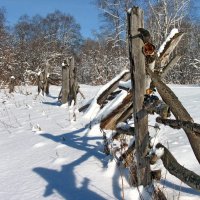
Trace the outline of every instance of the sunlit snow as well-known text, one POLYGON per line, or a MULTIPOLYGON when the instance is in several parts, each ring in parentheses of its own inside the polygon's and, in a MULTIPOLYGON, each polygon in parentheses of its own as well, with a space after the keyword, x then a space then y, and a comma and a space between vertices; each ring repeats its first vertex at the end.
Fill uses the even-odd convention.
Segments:
MULTIPOLYGON (((129 186, 128 182, 129 180, 126 174, 122 168, 116 164, 116 160, 110 156, 106 156, 102 151, 102 132, 100 131, 99 124, 91 127, 90 120, 83 118, 83 113, 78 113, 76 109, 68 106, 63 107, 58 104, 57 97, 61 87, 50 86, 50 96, 37 96, 37 88, 28 86, 17 88, 13 94, 9 94, 7 90, 1 88, 0 95, 0 151, 1 157, 0 172, 0 200, 81 200, 122 199, 123 193, 126 200, 135 200, 139 199, 138 189, 129 186), (75 111, 76 121, 71 119, 75 111)), ((155 116, 149 116, 149 129, 151 136, 155 138, 151 143, 160 142, 168 148, 173 154, 180 164, 200 175, 200 167, 193 153, 187 138, 183 130, 175 130, 163 125, 160 126, 160 132, 151 127, 155 125, 155 116)), ((158 169, 162 168, 162 180, 156 184, 164 191, 168 199, 191 200, 199 200, 200 193, 192 189, 165 171, 161 161, 151 168, 158 169)), ((196 123, 200 123, 200 87, 194 86, 190 86, 170 85, 193 118, 196 123)), ((81 85, 81 90, 86 98, 85 100, 78 96, 78 107, 93 98, 98 92, 100 87, 81 85)), ((140 193, 144 199, 149 199, 148 194, 144 192, 143 188, 139 187, 140 193)))

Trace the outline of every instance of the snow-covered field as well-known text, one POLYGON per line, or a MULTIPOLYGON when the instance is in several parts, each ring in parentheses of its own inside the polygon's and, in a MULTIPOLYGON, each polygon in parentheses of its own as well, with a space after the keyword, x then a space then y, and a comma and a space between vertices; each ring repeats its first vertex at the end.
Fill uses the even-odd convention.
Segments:
MULTIPOLYGON (((17 87, 15 94, 10 94, 5 90, 1 89, 0 94, 0 196, 0 200, 61 200, 59 199, 77 200, 122 199, 122 184, 124 193, 126 200, 130 199, 134 200, 138 199, 137 190, 129 187, 125 178, 122 178, 122 172, 116 165, 115 160, 111 161, 106 155, 102 153, 102 136, 97 126, 90 130, 89 121, 82 117, 82 113, 78 113, 75 108, 59 105, 56 98, 61 88, 52 86, 50 88, 50 96, 36 96, 37 87, 17 87), (76 112, 76 121, 73 120, 73 113, 76 112)), ((162 126, 156 137, 168 148, 182 165, 200 175, 200 167, 194 156, 185 134, 182 130, 174 130, 166 126, 162 126)), ((158 186, 164 190, 168 199, 193 200, 200 199, 200 193, 190 188, 168 173, 163 169, 162 179, 158 186)), ((191 115, 196 123, 200 123, 200 87, 188 86, 170 85, 191 115)), ((84 100, 79 96, 79 106, 94 96, 99 91, 100 87, 81 85, 81 90, 87 98, 84 100)), ((154 125, 154 117, 150 117, 149 124, 154 125)), ((156 168, 162 167, 161 162, 156 168)))

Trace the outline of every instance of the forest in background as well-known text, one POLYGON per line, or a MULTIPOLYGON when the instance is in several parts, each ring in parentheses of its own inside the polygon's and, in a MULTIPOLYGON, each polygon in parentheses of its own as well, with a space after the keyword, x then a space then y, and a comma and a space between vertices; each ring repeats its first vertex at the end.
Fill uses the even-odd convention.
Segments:
POLYGON ((181 55, 179 62, 170 70, 165 78, 166 83, 191 84, 200 84, 200 21, 194 14, 195 9, 199 9, 192 7, 192 1, 188 0, 113 0, 95 0, 94 2, 101 12, 100 18, 102 22, 98 32, 94 32, 94 38, 83 38, 80 32, 81 27, 75 20, 73 16, 61 12, 57 10, 44 17, 38 15, 31 17, 27 15, 21 16, 16 24, 11 27, 6 24, 6 8, 0 8, 0 71, 1 85, 5 85, 9 80, 10 76, 15 76, 18 84, 36 84, 37 77, 38 72, 44 69, 46 65, 50 66, 51 73, 59 77, 61 76, 61 64, 66 57, 74 55, 77 68, 77 76, 80 83, 93 85, 104 84, 114 77, 124 69, 129 67, 129 61, 127 51, 128 46, 127 41, 126 17, 128 9, 134 5, 138 5, 144 10, 145 16, 145 27, 151 33, 153 42, 158 49, 173 27, 185 33, 181 43, 176 50, 176 54, 181 55))

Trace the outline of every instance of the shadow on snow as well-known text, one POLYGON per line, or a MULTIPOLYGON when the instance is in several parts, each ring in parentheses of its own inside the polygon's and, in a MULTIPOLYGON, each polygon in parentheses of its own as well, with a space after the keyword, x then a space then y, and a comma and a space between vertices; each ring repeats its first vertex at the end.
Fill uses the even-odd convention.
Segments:
POLYGON ((200 195, 200 192, 197 191, 191 188, 186 187, 179 185, 173 183, 167 180, 165 180, 161 179, 161 183, 162 185, 175 190, 186 193, 194 195, 200 195))
POLYGON ((61 106, 62 105, 61 102, 57 101, 53 102, 41 102, 44 104, 54 106, 61 106))
POLYGON ((58 97, 59 96, 54 96, 50 94, 48 94, 45 96, 52 98, 53 99, 57 99, 58 97))
MULTIPOLYGON (((92 156, 96 157, 99 160, 101 160, 104 168, 107 163, 102 161, 105 158, 105 154, 98 152, 95 145, 88 144, 88 141, 92 140, 96 140, 103 139, 100 137, 96 137, 78 136, 79 133, 87 131, 86 127, 69 133, 65 133, 61 135, 57 136, 47 133, 41 135, 58 143, 66 144, 64 145, 86 152, 81 157, 68 164, 62 166, 60 171, 57 170, 38 167, 32 170, 38 174, 47 181, 47 185, 45 189, 44 196, 45 197, 52 195, 55 191, 59 193, 64 199, 71 200, 80 200, 84 199, 91 200, 102 200, 106 198, 101 196, 93 191, 91 191, 88 187, 90 183, 90 179, 86 177, 83 178, 82 184, 81 188, 76 186, 76 172, 74 172, 75 167, 79 165, 84 162, 92 156)), ((121 199, 120 191, 119 186, 115 185, 115 187, 113 186, 115 196, 117 199, 121 199)), ((114 199, 112 196, 110 196, 92 184, 90 185, 103 193, 108 197, 106 199, 114 199)), ((117 180, 113 181, 116 184, 118 181, 117 180)), ((115 178, 120 178, 117 176, 115 175, 115 178)))
MULTIPOLYGON (((107 163, 103 161, 105 155, 97 150, 97 146, 95 145, 87 144, 91 140, 99 140, 103 138, 99 137, 87 137, 86 135, 82 136, 77 135, 83 132, 87 132, 87 128, 83 128, 69 133, 65 133, 61 135, 57 136, 47 133, 41 135, 58 143, 61 143, 65 145, 85 152, 81 157, 68 164, 62 166, 61 170, 59 171, 52 169, 37 167, 32 170, 38 174, 47 181, 47 185, 45 189, 44 196, 45 197, 52 195, 55 191, 59 193, 64 199, 71 200, 83 200, 81 199, 93 200, 114 199, 114 198, 94 185, 90 183, 90 179, 84 176, 80 187, 76 187, 76 175, 74 171, 76 166, 80 165, 92 156, 96 157, 99 160, 101 160, 104 168, 107 167, 107 163), (94 187, 106 196, 108 197, 106 199, 88 188, 89 185, 94 187)), ((195 195, 200 195, 200 192, 196 191, 191 188, 184 187, 184 186, 177 185, 166 180, 161 180, 161 184, 172 189, 195 195)), ((112 188, 113 186, 113 193, 116 199, 121 199, 121 188, 118 182, 120 178, 117 167, 116 166, 115 172, 112 179, 113 183, 112 188)))

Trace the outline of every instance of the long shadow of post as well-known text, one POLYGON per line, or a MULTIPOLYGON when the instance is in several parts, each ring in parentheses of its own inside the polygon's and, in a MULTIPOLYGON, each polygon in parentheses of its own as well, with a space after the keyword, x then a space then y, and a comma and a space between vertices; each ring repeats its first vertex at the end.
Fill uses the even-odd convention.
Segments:
POLYGON ((161 179, 161 183, 162 185, 170 188, 174 190, 181 191, 179 192, 184 192, 190 194, 200 196, 200 192, 195 190, 192 188, 186 187, 179 185, 178 185, 167 180, 165 180, 161 179))
MULTIPOLYGON (((107 198, 105 198, 94 192, 89 189, 88 187, 90 180, 86 176, 83 180, 82 185, 83 186, 78 188, 76 185, 76 178, 74 170, 76 166, 77 166, 84 162, 92 156, 94 156, 101 161, 106 156, 97 150, 95 145, 88 144, 88 140, 94 140, 101 139, 101 137, 91 137, 83 136, 83 137, 76 135, 86 130, 87 129, 83 128, 69 133, 64 133, 64 134, 57 136, 47 133, 41 135, 52 140, 56 142, 61 143, 73 148, 84 151, 86 153, 76 160, 68 164, 62 166, 61 170, 59 171, 51 169, 44 168, 38 167, 32 170, 37 173, 47 181, 47 185, 44 193, 44 197, 52 195, 55 191, 65 199, 70 200, 80 200, 84 199, 91 200, 114 199, 110 196, 108 194, 104 193, 107 198)), ((121 197, 117 195, 116 198, 121 200, 121 197)), ((106 163, 102 162, 105 168, 106 163)))

